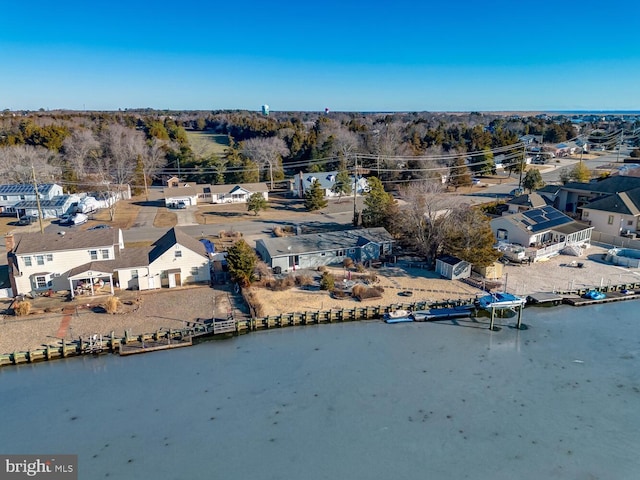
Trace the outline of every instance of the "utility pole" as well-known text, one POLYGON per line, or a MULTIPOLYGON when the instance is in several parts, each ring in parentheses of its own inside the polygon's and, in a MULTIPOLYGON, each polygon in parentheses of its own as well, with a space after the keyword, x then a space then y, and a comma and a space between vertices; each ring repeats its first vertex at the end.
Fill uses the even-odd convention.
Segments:
POLYGON ((624 129, 621 130, 619 145, 618 143, 617 153, 617 157, 616 162, 619 162, 620 152, 620 151, 622 147, 624 135, 624 129))
POLYGON ((526 144, 523 144, 523 156, 521 161, 519 177, 519 190, 522 190, 522 179, 526 156, 526 144))
POLYGON ((357 203, 357 199, 358 177, 358 171, 357 152, 354 156, 354 207, 353 224, 357 227, 359 222, 358 220, 357 203))
POLYGON ((44 233, 44 230, 42 218, 42 213, 37 183, 36 179, 34 166, 32 164, 32 175, 36 200, 37 207, 38 213, 38 217, 40 229, 40 233, 44 233))

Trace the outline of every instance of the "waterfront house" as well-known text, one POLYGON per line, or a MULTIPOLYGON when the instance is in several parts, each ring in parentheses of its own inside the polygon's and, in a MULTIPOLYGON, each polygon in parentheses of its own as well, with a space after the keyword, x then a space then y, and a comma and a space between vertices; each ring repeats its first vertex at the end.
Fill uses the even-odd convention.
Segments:
POLYGON ((338 265, 348 258, 356 262, 366 263, 378 260, 391 254, 395 240, 383 227, 374 228, 328 232, 287 237, 260 239, 256 241, 256 250, 264 262, 276 272, 291 271, 302 268, 315 268, 322 265, 338 265))
POLYGON ((599 232, 610 235, 634 238, 640 233, 640 187, 625 192, 621 192, 602 196, 582 206, 581 210, 582 214, 582 220, 586 222, 599 232))
POLYGON ((166 233, 150 247, 125 248, 121 229, 75 230, 63 233, 44 233, 10 234, 5 236, 10 282, 14 295, 38 294, 43 292, 69 290, 72 296, 76 294, 114 293, 119 288, 144 290, 164 287, 171 288, 190 283, 208 283, 210 279, 210 262, 204 244, 174 228, 166 233))
POLYGON ((499 217, 491 220, 491 227, 497 242, 515 244, 525 248, 526 256, 533 261, 544 259, 562 252, 581 255, 583 248, 587 248, 590 244, 593 227, 577 221, 550 206, 546 206, 520 212, 515 214, 499 217))

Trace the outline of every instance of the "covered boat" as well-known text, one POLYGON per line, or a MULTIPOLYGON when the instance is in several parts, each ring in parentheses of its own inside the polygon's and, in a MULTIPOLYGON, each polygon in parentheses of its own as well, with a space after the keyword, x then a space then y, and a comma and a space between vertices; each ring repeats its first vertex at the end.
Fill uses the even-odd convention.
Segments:
POLYGON ((509 308, 522 306, 526 303, 526 299, 504 292, 497 292, 482 297, 476 300, 477 305, 481 308, 485 309, 498 308, 509 308))
POLYGON ((594 300, 600 300, 605 298, 606 294, 602 292, 595 290, 588 290, 583 296, 584 298, 594 300))
POLYGON ((448 319, 470 317, 474 308, 472 305, 465 305, 463 306, 458 306, 451 308, 436 308, 425 310, 417 310, 412 313, 415 321, 426 321, 448 319))

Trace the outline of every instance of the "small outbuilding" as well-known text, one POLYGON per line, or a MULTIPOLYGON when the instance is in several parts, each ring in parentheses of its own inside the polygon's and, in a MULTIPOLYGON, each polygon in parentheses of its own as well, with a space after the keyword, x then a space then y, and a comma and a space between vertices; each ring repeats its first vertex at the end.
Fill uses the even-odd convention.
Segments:
POLYGON ((436 272, 445 278, 450 280, 466 278, 471 276, 472 265, 470 263, 450 255, 444 255, 436 258, 436 272))

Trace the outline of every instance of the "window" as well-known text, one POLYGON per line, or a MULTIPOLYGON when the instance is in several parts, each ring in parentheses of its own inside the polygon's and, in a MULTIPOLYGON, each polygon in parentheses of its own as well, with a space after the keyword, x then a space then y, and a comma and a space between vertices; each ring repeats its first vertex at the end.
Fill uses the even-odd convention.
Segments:
POLYGON ((2 198, 2 200, 6 200, 4 201, 8 200, 8 197, 5 195, 3 195, 2 198))
POLYGON ((508 238, 508 231, 504 229, 498 229, 497 232, 497 239, 500 240, 507 240, 508 238))
POLYGON ((139 276, 138 270, 136 269, 132 270, 131 271, 131 278, 133 279, 137 279, 139 276))
POLYGON ((102 259, 109 259, 109 250, 107 249, 102 249, 101 252, 102 259))
POLYGON ((52 262, 53 260, 53 254, 47 254, 46 257, 46 261, 48 262, 52 262))
POLYGON ((588 218, 589 214, 589 212, 587 211, 583 211, 583 218, 588 218))
POLYGON ((342 257, 340 256, 345 256, 345 250, 339 250, 336 252, 336 256, 342 257))
POLYGON ((351 254, 355 253, 355 249, 349 249, 349 253, 353 253, 351 254))
POLYGON ((45 288, 48 286, 47 281, 45 276, 37 276, 36 279, 36 287, 39 289, 45 288))
POLYGON ((177 258, 181 258, 182 256, 182 251, 180 250, 176 250, 175 253, 175 257, 177 258))
POLYGON ((628 226, 632 226, 633 225, 633 221, 632 220, 628 220, 627 223, 628 226))
POLYGON ((608 223, 609 225, 613 224, 614 217, 613 215, 609 215, 608 218, 608 223))
POLYGON ((36 264, 39 265, 44 265, 44 256, 40 255, 38 255, 34 258, 36 258, 36 264))
POLYGON ((199 268, 197 267, 192 267, 191 270, 191 275, 196 276, 198 276, 199 272, 199 268))
POLYGON ((20 195, 20 200, 25 200, 25 195, 20 195))
POLYGON ((98 258, 98 254, 97 250, 91 250, 89 251, 91 260, 97 260, 98 258))
POLYGON ((27 257, 23 257, 24 263, 26 267, 31 267, 32 265, 32 258, 29 256, 25 256, 27 257))

